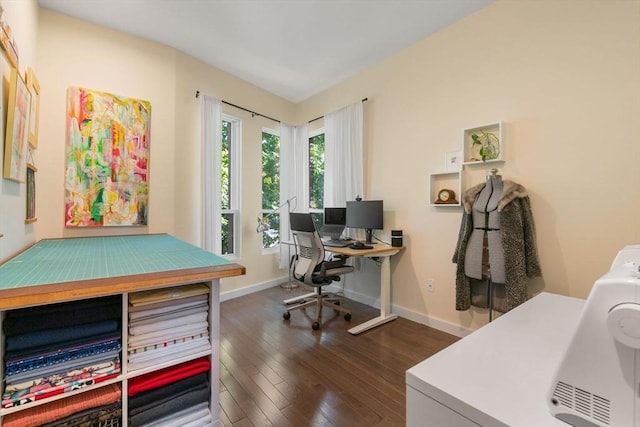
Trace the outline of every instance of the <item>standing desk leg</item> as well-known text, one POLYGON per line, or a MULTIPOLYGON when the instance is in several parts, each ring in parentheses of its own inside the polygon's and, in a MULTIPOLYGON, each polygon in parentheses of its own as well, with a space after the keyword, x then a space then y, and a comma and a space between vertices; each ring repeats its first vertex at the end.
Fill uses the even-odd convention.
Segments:
POLYGON ((391 282, 390 255, 388 255, 383 257, 380 276, 381 276, 381 292, 380 315, 366 322, 352 328, 347 331, 354 335, 355 335, 375 327, 396 319, 399 316, 391 314, 391 282))

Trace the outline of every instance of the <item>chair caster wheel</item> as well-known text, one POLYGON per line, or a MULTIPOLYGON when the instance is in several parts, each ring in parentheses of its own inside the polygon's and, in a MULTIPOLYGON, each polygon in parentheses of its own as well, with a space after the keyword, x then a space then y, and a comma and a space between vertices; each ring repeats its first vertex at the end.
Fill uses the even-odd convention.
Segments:
POLYGON ((290 320, 291 316, 291 313, 287 311, 283 315, 284 320, 290 320))
POLYGON ((347 321, 350 321, 352 316, 351 313, 347 313, 344 315, 344 319, 347 321))
POLYGON ((320 325, 319 322, 313 322, 312 327, 313 330, 318 330, 320 329, 320 325))

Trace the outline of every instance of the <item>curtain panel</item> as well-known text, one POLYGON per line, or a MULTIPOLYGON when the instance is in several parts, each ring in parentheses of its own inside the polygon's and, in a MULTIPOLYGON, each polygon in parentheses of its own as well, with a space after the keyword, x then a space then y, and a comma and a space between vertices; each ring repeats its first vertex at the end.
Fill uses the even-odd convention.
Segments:
MULTIPOLYGON (((309 197, 308 166, 309 162, 308 151, 308 125, 296 127, 281 123, 280 132, 281 167, 280 171, 281 175, 280 203, 283 204, 290 200, 289 211, 308 212, 309 206, 309 197)), ((290 231, 288 213, 283 210, 280 215, 280 241, 290 241, 290 231)), ((283 269, 289 268, 289 262, 292 252, 291 245, 280 244, 280 262, 279 267, 283 269)))
POLYGON ((347 200, 353 200, 358 196, 363 196, 363 102, 357 102, 335 112, 325 115, 325 165, 324 188, 324 207, 336 207, 345 206, 347 200))
POLYGON ((210 252, 221 255, 222 246, 221 237, 221 157, 222 135, 222 108, 220 100, 204 95, 202 99, 201 111, 202 115, 202 163, 201 167, 202 173, 202 202, 201 247, 210 252))

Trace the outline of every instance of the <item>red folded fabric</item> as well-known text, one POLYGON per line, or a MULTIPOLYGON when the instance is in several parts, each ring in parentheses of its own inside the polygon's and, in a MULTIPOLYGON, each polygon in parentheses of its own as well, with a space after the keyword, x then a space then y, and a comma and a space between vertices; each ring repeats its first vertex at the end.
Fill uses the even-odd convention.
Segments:
POLYGON ((166 368, 133 378, 129 382, 128 395, 133 396, 141 392, 157 388, 179 380, 205 372, 209 371, 211 367, 211 363, 207 356, 177 365, 166 368))
POLYGON ((121 393, 119 384, 112 384, 103 387, 86 391, 82 393, 67 398, 54 401, 22 411, 9 414, 2 418, 2 427, 36 427, 65 417, 77 412, 96 407, 120 401, 121 393))

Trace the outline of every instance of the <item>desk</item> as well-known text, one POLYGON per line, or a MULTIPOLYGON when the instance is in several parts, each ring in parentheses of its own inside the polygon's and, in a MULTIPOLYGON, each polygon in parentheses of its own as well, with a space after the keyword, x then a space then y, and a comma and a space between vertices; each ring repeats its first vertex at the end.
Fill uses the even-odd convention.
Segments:
MULTIPOLYGON (((396 319, 397 315, 391 314, 391 280, 390 257, 398 253, 405 246, 395 247, 380 243, 368 244, 374 248, 368 249, 353 249, 349 247, 334 247, 324 246, 325 252, 352 257, 382 258, 381 273, 381 292, 380 315, 348 330, 351 334, 356 335, 380 325, 396 319)), ((297 302, 308 297, 315 296, 315 292, 284 300, 285 305, 297 302)), ((293 242, 280 242, 286 244, 293 244, 293 242)))
POLYGON ((386 244, 377 243, 371 245, 373 249, 353 249, 349 247, 325 247, 325 251, 338 255, 344 255, 352 257, 365 257, 369 258, 378 257, 382 258, 381 273, 380 272, 381 288, 380 315, 368 321, 357 326, 353 327, 348 330, 351 334, 355 335, 396 319, 397 315, 391 314, 391 280, 390 257, 398 253, 403 247, 393 247, 386 244))

